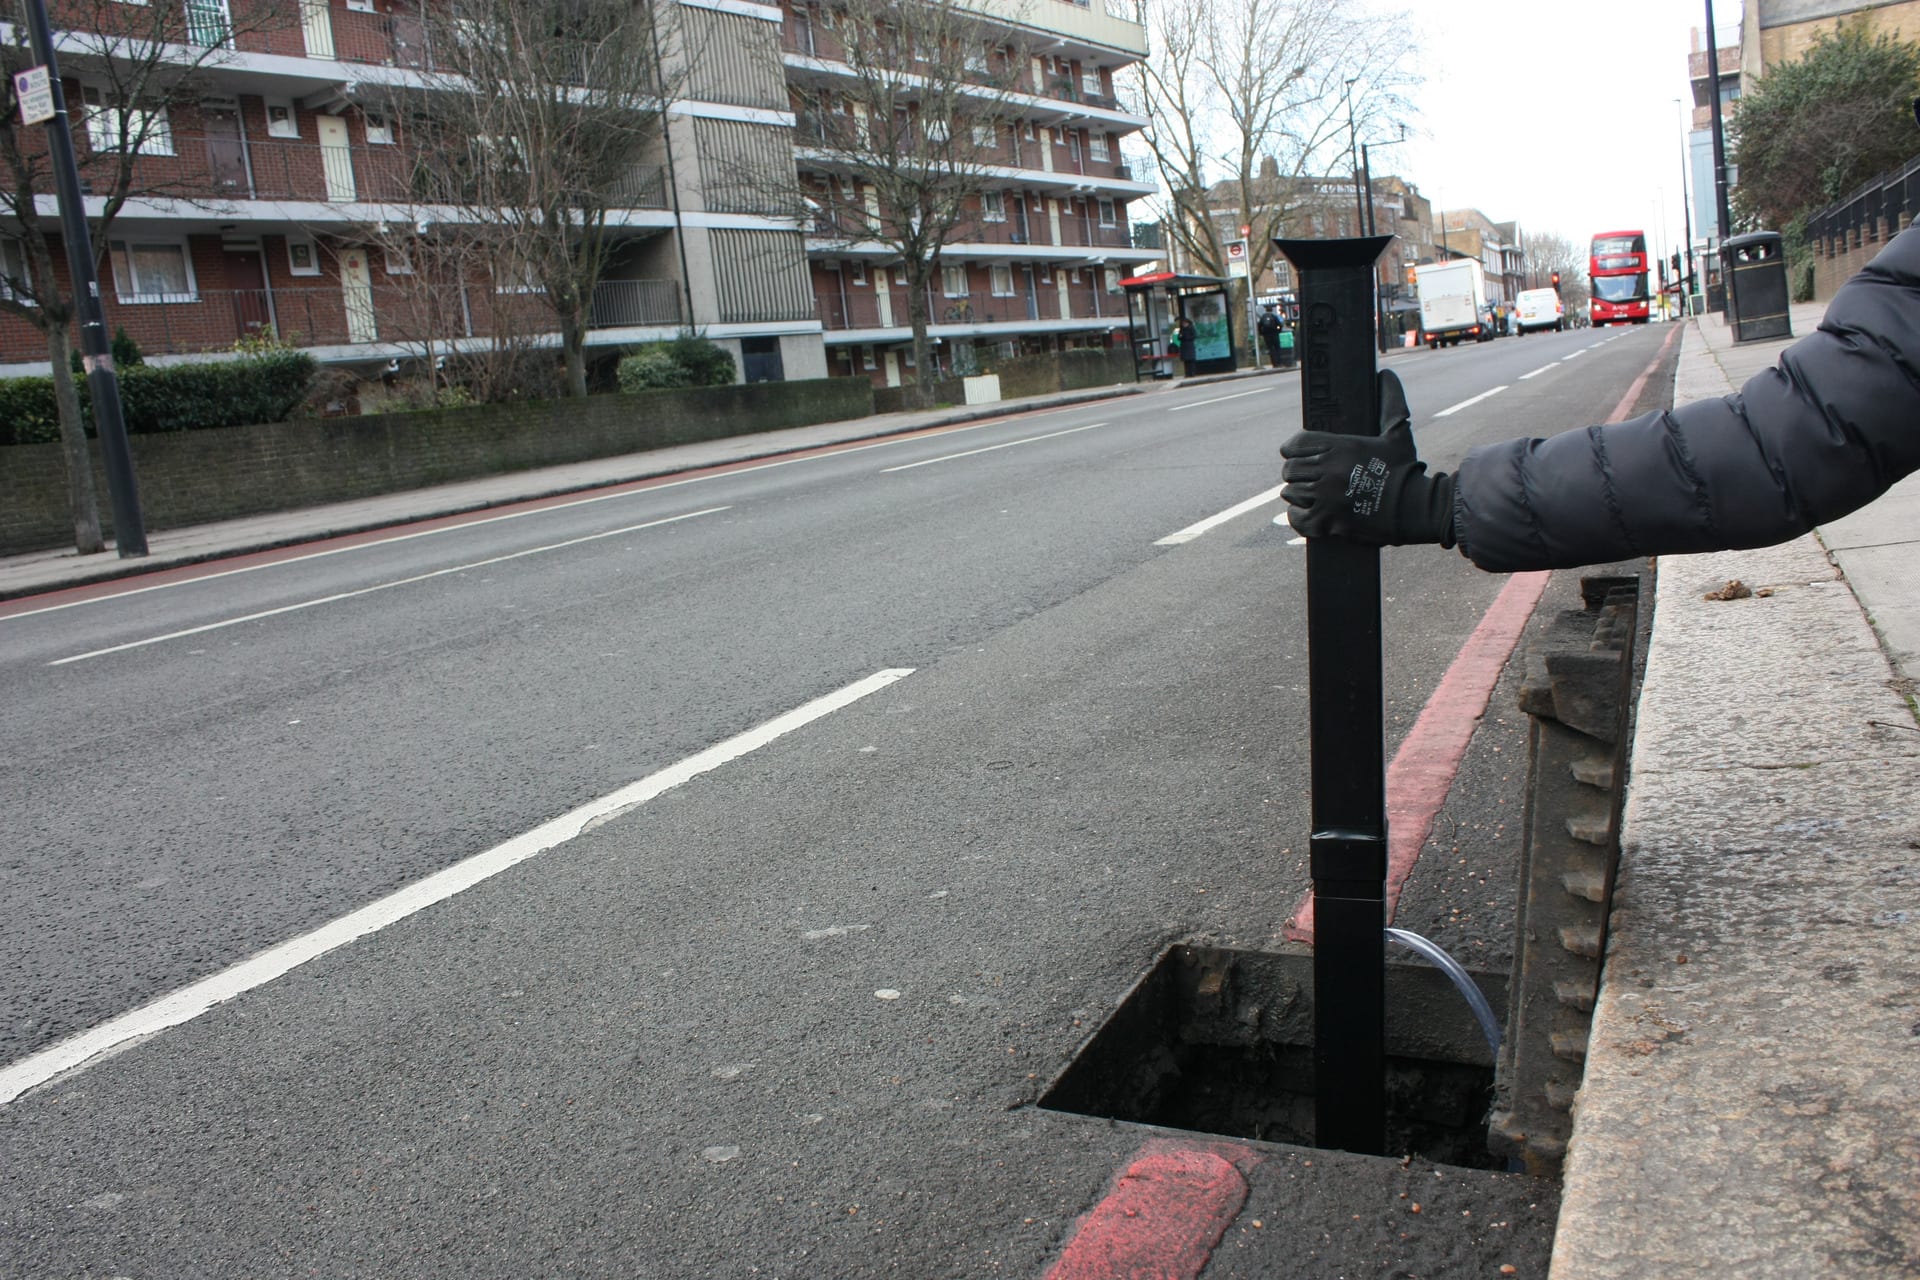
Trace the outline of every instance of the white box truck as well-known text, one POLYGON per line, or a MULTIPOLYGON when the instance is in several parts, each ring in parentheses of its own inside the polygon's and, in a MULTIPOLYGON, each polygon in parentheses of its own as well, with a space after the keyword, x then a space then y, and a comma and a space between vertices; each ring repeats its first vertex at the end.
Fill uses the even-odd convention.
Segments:
POLYGON ((1480 262, 1471 258, 1417 265, 1415 272, 1424 340, 1429 347, 1456 344, 1464 338, 1484 342, 1493 336, 1482 317, 1488 304, 1483 272, 1480 262))

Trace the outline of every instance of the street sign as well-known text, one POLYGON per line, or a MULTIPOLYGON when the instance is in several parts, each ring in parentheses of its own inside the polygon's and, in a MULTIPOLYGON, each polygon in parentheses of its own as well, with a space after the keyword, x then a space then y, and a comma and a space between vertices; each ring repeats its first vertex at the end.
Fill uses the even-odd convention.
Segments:
POLYGON ((1229 276, 1233 278, 1245 278, 1248 274, 1248 246, 1245 239, 1227 242, 1226 252, 1229 276))
POLYGON ((51 82, 48 67, 38 66, 14 74, 14 89, 20 106, 22 123, 28 125, 51 121, 56 115, 53 99, 51 82))

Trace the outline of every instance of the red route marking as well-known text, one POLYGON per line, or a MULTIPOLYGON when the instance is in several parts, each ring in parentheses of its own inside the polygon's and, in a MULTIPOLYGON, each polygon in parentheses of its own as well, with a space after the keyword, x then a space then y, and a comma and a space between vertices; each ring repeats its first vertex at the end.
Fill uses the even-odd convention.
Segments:
MULTIPOLYGON (((1550 572, 1514 574, 1449 667, 1389 766, 1386 779, 1389 858, 1386 892, 1386 918, 1393 921, 1403 886, 1411 874, 1505 664, 1546 588, 1550 572)), ((1639 374, 1606 421, 1619 422, 1629 414, 1654 370, 1680 332, 1676 325, 1647 367, 1639 374)), ((1291 941, 1311 943, 1314 937, 1314 903, 1310 888, 1285 926, 1284 936, 1291 941)))
POLYGON ((1260 1161, 1257 1152, 1232 1144, 1154 1139, 1143 1146, 1103 1200, 1084 1217, 1044 1280, 1193 1280, 1209 1260, 1211 1253, 1245 1202, 1249 1190, 1243 1171, 1260 1161))

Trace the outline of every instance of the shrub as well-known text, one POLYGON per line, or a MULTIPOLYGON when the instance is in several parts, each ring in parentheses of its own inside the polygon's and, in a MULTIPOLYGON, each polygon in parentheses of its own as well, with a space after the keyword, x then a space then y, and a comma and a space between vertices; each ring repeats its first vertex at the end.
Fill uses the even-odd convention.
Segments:
MULTIPOLYGON (((121 326, 116 328, 109 347, 116 369, 123 369, 144 364, 144 356, 135 340, 121 326)), ((76 376, 84 376, 83 353, 77 348, 71 348, 70 353, 70 367, 76 376)))
MULTIPOLYGON (((136 434, 225 427, 283 421, 304 403, 316 367, 312 357, 302 352, 282 351, 247 359, 159 367, 140 364, 122 370, 119 379, 127 431, 136 434)), ((58 417, 51 376, 0 380, 0 443, 40 443, 58 440, 58 417)), ((90 395, 85 380, 76 380, 83 417, 92 433, 90 395)))
POLYGON ((52 377, 26 377, 0 380, 0 445, 53 442, 59 438, 58 415, 52 377))
POLYGON ((693 373, 660 344, 653 344, 620 361, 617 371, 617 381, 622 392, 630 393, 659 388, 689 387, 693 385, 693 373))
POLYGON ((732 356, 723 348, 698 334, 684 333, 668 342, 647 344, 620 362, 617 371, 618 384, 624 393, 659 388, 729 385, 736 381, 737 371, 732 356))

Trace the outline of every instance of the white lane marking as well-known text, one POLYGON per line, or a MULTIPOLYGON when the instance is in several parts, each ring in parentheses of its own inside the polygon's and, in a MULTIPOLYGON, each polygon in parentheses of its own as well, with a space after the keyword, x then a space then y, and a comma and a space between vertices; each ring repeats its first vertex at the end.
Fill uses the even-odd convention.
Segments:
POLYGON ((1278 498, 1282 487, 1276 487, 1254 496, 1232 507, 1158 540, 1152 545, 1159 546, 1169 546, 1182 544, 1194 540, 1217 526, 1278 498))
POLYGON ((1520 376, 1518 380, 1526 380, 1547 372, 1556 367, 1559 361, 1553 361, 1546 365, 1520 376))
POLYGON ((529 556, 674 523, 731 509, 721 506, 610 530, 404 578, 173 632, 53 660, 46 665, 64 665, 311 608, 529 556))
POLYGON ((141 1038, 194 1019, 215 1006, 261 986, 326 953, 422 911, 647 802, 682 783, 747 754, 912 674, 914 669, 885 669, 717 744, 483 852, 426 877, 356 911, 0 1069, 0 1106, 6 1105, 26 1091, 141 1038))
POLYGON ((1264 393, 1275 389, 1271 387, 1263 387, 1253 390, 1170 407, 1167 412, 1179 412, 1195 408, 1264 393))
MULTIPOLYGON (((469 520, 432 529, 418 530, 267 562, 47 606, 8 615, 0 623, 66 609, 118 600, 146 593, 214 581, 218 579, 422 538, 463 531, 485 525, 623 498, 642 496, 681 486, 879 448, 918 441, 926 432, 918 431, 838 448, 829 452, 751 461, 728 470, 647 484, 644 479, 614 484, 645 484, 643 488, 626 488, 525 510, 469 520)), ((938 434, 957 434, 1003 424, 1016 418, 1043 418, 1073 411, 1081 406, 1068 407, 1029 415, 1015 414, 940 429, 938 434)), ((710 465, 726 466, 725 462, 710 465)))
POLYGON ((1440 418, 1448 416, 1487 399, 1508 389, 1507 384, 1493 388, 1438 412, 1433 416, 1440 418))
POLYGON ((1577 358, 1593 348, 1582 348, 1569 353, 1562 360, 1569 360, 1577 358))
POLYGON ((977 455, 1002 449, 1059 437, 1110 425, 1106 422, 1097 422, 1063 430, 1019 439, 989 446, 882 469, 882 474, 896 472, 977 455))

